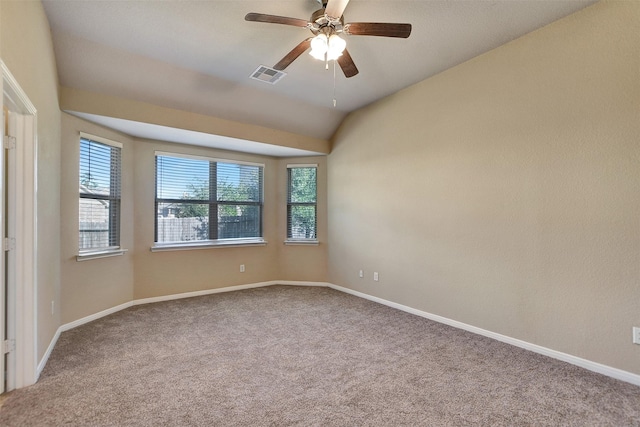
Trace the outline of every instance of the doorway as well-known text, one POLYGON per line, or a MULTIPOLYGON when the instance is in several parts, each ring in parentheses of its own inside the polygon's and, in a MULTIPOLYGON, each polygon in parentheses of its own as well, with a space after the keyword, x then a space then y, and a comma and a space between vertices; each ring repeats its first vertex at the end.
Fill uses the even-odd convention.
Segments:
POLYGON ((3 147, 0 152, 0 245, 2 252, 0 263, 0 332, 2 336, 0 358, 0 393, 32 384, 37 380, 36 311, 36 254, 35 250, 36 224, 35 218, 36 206, 36 109, 2 61, 0 61, 2 72, 3 147))

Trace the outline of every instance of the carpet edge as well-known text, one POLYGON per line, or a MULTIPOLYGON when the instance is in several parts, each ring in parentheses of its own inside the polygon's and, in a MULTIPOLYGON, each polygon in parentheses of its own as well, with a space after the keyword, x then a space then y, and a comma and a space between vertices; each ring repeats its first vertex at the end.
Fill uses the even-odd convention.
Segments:
POLYGON ((74 321, 60 325, 51 340, 49 345, 43 356, 37 366, 35 382, 37 382, 61 334, 61 333, 82 325, 109 315, 130 307, 133 305, 133 301, 130 301, 101 311, 74 321))
POLYGON ((640 386, 640 375, 538 345, 487 330, 461 322, 377 297, 361 292, 327 282, 281 281, 271 281, 240 285, 176 294, 134 300, 62 325, 58 328, 37 368, 36 377, 37 382, 61 333, 122 310, 132 306, 212 294, 277 285, 308 286, 326 287, 415 315, 489 338, 568 363, 609 377, 640 386))
POLYGON ((329 284, 330 288, 378 303, 393 308, 431 320, 483 336, 530 351, 562 361, 609 377, 640 386, 640 375, 565 353, 487 330, 448 318, 417 309, 337 285, 329 284))

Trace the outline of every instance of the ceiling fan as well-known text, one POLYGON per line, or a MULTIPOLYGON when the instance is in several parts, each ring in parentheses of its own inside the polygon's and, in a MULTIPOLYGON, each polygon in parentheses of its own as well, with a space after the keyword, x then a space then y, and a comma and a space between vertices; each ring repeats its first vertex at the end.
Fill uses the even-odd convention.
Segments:
POLYGON ((302 54, 310 48, 312 49, 310 53, 314 58, 323 60, 328 64, 328 60, 336 60, 347 78, 355 76, 359 72, 347 49, 345 40, 339 37, 339 34, 389 37, 402 38, 408 38, 411 33, 411 24, 403 23, 379 23, 361 22, 344 24, 343 12, 350 0, 317 0, 323 7, 314 12, 309 20, 256 13, 248 13, 245 17, 246 21, 281 24, 305 28, 310 30, 314 36, 306 39, 299 44, 279 61, 273 68, 277 70, 283 70, 302 54))

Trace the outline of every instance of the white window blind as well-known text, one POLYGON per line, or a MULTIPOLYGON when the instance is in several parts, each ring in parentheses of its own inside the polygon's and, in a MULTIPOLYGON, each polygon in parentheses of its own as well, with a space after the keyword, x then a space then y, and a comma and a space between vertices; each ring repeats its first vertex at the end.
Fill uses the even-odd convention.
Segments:
POLYGON ((288 165, 287 220, 287 239, 298 240, 317 240, 317 165, 288 165))
POLYGON ((118 248, 120 244, 120 227, 121 151, 120 147, 113 146, 82 137, 80 141, 79 190, 79 252, 114 248, 118 248))
POLYGON ((263 181, 263 165, 239 163, 217 160, 156 154, 156 212, 155 243, 176 243, 180 242, 253 238, 262 237, 263 181))

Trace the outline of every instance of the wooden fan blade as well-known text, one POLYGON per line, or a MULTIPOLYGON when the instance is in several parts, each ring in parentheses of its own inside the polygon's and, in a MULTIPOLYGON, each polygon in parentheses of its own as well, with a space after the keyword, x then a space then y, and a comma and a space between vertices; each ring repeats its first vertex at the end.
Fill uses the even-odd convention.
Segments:
POLYGON ((350 35, 363 35, 388 37, 407 38, 410 36, 412 28, 411 24, 401 23, 369 23, 361 22, 359 23, 350 23, 345 25, 343 31, 350 35))
POLYGON ((337 19, 341 18, 347 5, 350 0, 329 0, 326 6, 325 10, 325 14, 332 18, 337 19))
POLYGON ((296 59, 310 47, 312 37, 307 39, 303 41, 299 44, 277 63, 273 68, 281 71, 288 67, 292 62, 296 59))
POLYGON ((349 78, 354 76, 359 73, 359 71, 356 66, 352 58, 346 48, 342 53, 342 55, 338 57, 337 61, 346 77, 349 78))
POLYGON ((301 19, 271 15, 256 13, 248 13, 245 17, 246 21, 281 24, 294 26, 299 27, 308 27, 309 23, 308 21, 301 19))

